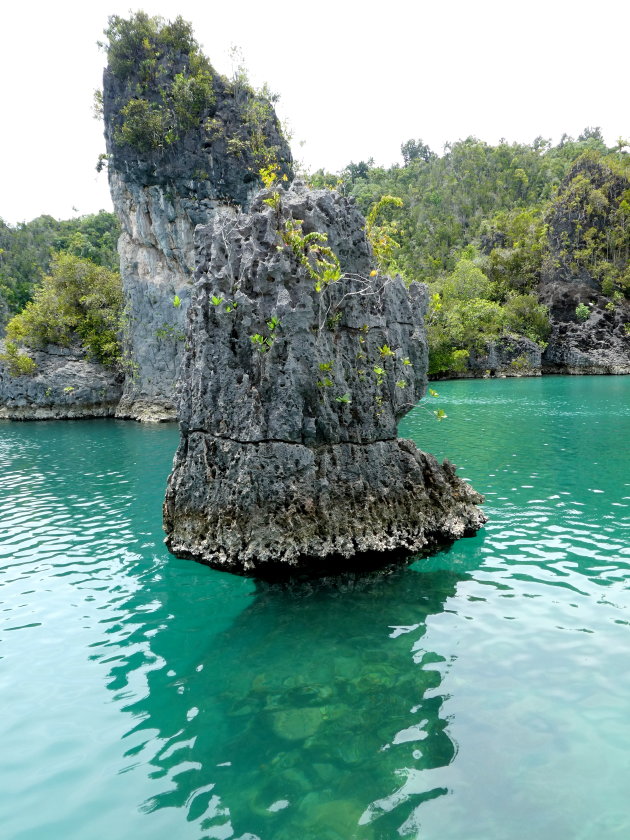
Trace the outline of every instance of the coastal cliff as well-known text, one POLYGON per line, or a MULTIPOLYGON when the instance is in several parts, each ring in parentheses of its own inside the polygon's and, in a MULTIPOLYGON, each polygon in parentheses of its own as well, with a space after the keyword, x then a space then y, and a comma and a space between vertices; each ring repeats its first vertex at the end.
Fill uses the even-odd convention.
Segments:
POLYGON ((544 262, 539 289, 540 298, 549 307, 552 330, 542 361, 543 373, 594 374, 630 374, 630 301, 626 295, 630 287, 630 180, 605 163, 586 155, 576 163, 561 186, 547 216, 549 258, 544 262))
POLYGON ((122 229, 119 245, 121 275, 126 303, 127 325, 124 348, 130 363, 117 416, 143 420, 175 420, 173 394, 183 349, 186 314, 195 262, 193 236, 196 225, 208 223, 220 206, 247 207, 253 193, 261 186, 259 171, 267 167, 281 177, 291 175, 291 154, 269 99, 255 92, 242 76, 230 82, 214 71, 192 36, 190 26, 179 18, 171 24, 138 13, 129 21, 112 17, 108 34, 108 65, 104 73, 103 106, 110 192, 122 229))
POLYGON ((297 181, 287 192, 280 187, 257 194, 249 214, 224 210, 196 233, 199 261, 190 312, 179 397, 181 437, 165 499, 164 520, 169 550, 235 573, 272 577, 294 571, 320 572, 387 562, 475 532, 485 520, 477 505, 483 498, 455 475, 454 467, 420 451, 409 441, 397 439, 396 422, 421 399, 426 389, 427 349, 423 320, 427 304, 426 287, 376 273, 362 215, 350 201, 329 190, 310 191, 297 181))

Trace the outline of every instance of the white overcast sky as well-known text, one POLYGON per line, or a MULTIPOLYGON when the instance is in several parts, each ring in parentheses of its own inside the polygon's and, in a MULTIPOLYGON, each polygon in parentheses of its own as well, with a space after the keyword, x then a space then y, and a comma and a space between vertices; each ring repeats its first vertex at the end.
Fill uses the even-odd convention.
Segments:
POLYGON ((349 162, 373 157, 378 165, 398 162, 401 142, 420 137, 439 153, 445 142, 472 136, 494 143, 501 139, 531 142, 538 134, 557 142, 564 131, 575 136, 586 126, 600 126, 608 143, 630 135, 628 46, 629 0, 527 0, 415 0, 391 0, 372 5, 366 0, 301 0, 218 0, 202 2, 147 0, 136 5, 128 0, 5 0, 0 21, 0 218, 12 224, 47 213, 59 219, 111 208, 105 172, 97 176, 94 163, 104 148, 101 125, 91 116, 93 91, 101 82, 104 54, 96 45, 111 14, 127 15, 130 8, 172 19, 180 14, 192 23, 197 38, 217 70, 230 74, 229 47, 239 45, 254 84, 266 83, 282 96, 276 110, 294 131, 293 151, 312 170, 323 167, 336 172, 349 162))

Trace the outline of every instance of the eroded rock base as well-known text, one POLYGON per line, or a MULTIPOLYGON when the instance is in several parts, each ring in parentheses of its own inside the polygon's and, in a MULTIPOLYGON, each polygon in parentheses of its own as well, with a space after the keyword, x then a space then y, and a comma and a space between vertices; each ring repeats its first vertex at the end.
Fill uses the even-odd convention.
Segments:
POLYGON ((177 422, 177 414, 172 402, 165 399, 153 398, 135 398, 129 395, 124 394, 115 411, 116 419, 125 419, 148 423, 177 422))
POLYGON ((204 432, 191 432, 179 448, 163 507, 168 549, 176 555, 192 558, 222 570, 269 579, 302 572, 310 574, 327 574, 364 567, 368 570, 474 533, 486 520, 478 505, 484 499, 456 475, 454 467, 422 452, 410 441, 397 439, 363 444, 327 444, 317 448, 282 441, 247 443, 218 438, 204 432))

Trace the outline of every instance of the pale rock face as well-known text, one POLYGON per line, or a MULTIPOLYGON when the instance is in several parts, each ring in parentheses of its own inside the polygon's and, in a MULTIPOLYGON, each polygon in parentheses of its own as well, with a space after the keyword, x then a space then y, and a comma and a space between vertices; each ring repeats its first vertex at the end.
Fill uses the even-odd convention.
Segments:
MULTIPOLYGON (((127 324, 126 347, 127 364, 123 396, 116 416, 147 421, 176 420, 175 387, 184 345, 184 328, 195 264, 194 235, 195 226, 209 224, 218 208, 247 207, 253 193, 258 189, 261 164, 256 151, 261 142, 274 153, 279 176, 292 177, 291 154, 272 106, 248 89, 238 91, 217 73, 213 77, 214 101, 209 111, 200 115, 198 124, 181 133, 175 141, 145 150, 118 142, 124 107, 136 93, 140 79, 136 71, 117 77, 108 67, 104 74, 103 100, 110 189, 114 206, 123 228, 119 244, 122 280, 126 301, 127 324), (259 106, 255 125, 248 116, 247 102, 259 106), (207 119, 215 128, 208 128, 207 119)), ((161 59, 163 84, 186 67, 183 55, 165 53, 161 59)), ((145 94, 159 103, 159 91, 153 89, 145 94)))
POLYGON ((383 564, 474 532, 485 520, 477 505, 483 498, 456 476, 453 467, 417 450, 413 442, 397 439, 397 422, 420 400, 426 388, 427 348, 423 322, 427 304, 426 287, 372 273, 373 260, 365 234, 365 220, 351 202, 330 191, 309 191, 297 182, 274 205, 271 191, 256 196, 249 214, 218 213, 211 224, 197 230, 198 271, 191 304, 179 396, 179 408, 182 436, 167 490, 164 515, 169 550, 236 573, 272 577, 300 570, 318 574, 334 572, 353 565, 383 564), (320 290, 283 233, 299 219, 303 235, 322 232, 340 260, 343 276, 320 290))
POLYGON ((176 414, 173 397, 183 350, 186 314, 190 298, 191 281, 194 263, 194 229, 197 224, 209 221, 215 211, 217 202, 206 200, 199 202, 168 195, 165 188, 159 185, 145 186, 127 182, 113 169, 110 173, 110 186, 115 208, 122 225, 122 233, 118 244, 125 297, 128 327, 125 340, 128 363, 124 391, 117 413, 118 417, 152 421, 176 420, 176 414))

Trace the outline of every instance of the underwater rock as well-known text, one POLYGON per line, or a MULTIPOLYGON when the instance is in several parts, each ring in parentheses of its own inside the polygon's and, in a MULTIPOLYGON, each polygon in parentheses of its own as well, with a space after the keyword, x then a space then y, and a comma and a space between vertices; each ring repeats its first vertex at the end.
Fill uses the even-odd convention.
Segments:
POLYGON ((475 532, 486 519, 477 506, 483 498, 456 475, 454 467, 418 450, 411 441, 397 439, 397 423, 422 397, 426 388, 427 348, 423 323, 428 300, 425 286, 379 275, 374 269, 363 218, 352 202, 330 191, 309 191, 298 181, 287 191, 261 191, 248 214, 225 210, 196 232, 199 267, 191 306, 179 394, 181 437, 163 507, 168 549, 228 571, 262 577, 281 576, 296 570, 315 574, 382 565, 475 532), (339 258, 341 277, 322 279, 331 266, 330 248, 339 258))
POLYGON ((272 718, 272 727, 275 734, 284 739, 292 741, 303 740, 314 734, 322 723, 323 719, 321 709, 310 707, 288 709, 276 712, 272 718))

